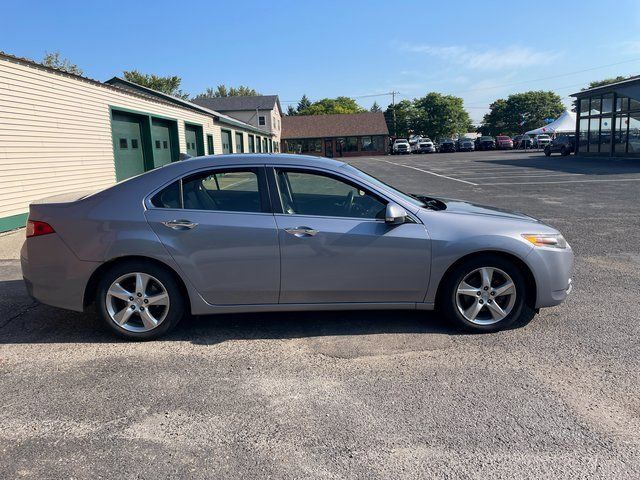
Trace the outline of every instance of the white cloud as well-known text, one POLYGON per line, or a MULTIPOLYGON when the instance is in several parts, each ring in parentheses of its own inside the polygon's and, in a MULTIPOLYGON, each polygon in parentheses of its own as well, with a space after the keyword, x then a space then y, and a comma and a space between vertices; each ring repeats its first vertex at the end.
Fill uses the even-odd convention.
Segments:
POLYGON ((465 46, 455 46, 417 45, 405 43, 400 45, 400 49, 407 52, 424 54, 443 59, 474 70, 497 70, 547 65, 551 63, 561 56, 561 52, 548 51, 513 45, 498 49, 481 50, 465 46))

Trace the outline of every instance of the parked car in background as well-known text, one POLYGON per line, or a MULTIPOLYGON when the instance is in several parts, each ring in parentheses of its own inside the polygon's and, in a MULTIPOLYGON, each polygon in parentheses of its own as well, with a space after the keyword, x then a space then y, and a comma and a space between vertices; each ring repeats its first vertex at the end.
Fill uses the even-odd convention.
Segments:
POLYGON ((475 145, 473 140, 468 138, 462 138, 458 139, 457 144, 457 150, 460 151, 474 151, 475 149, 475 145))
POLYGON ((452 152, 456 152, 456 145, 453 139, 444 139, 439 142, 439 147, 438 151, 441 153, 452 152))
POLYGON ((408 140, 406 139, 396 139, 393 144, 392 150, 392 154, 410 154, 411 152, 411 148, 408 140))
POLYGON ((551 139, 549 135, 545 134, 538 134, 540 135, 535 135, 533 138, 533 148, 543 149, 544 148, 551 142, 551 139))
POLYGON ((545 155, 549 156, 553 153, 559 153, 564 156, 568 155, 575 152, 575 135, 569 134, 560 135, 553 139, 549 144, 545 146, 544 151, 545 155))
POLYGON ((403 308, 414 311, 439 309, 443 316, 459 327, 473 332, 490 332, 529 322, 540 308, 561 304, 571 291, 572 250, 558 230, 529 216, 461 201, 404 193, 341 161, 293 155, 243 155, 207 156, 171 163, 87 196, 87 192, 60 195, 31 204, 21 256, 22 273, 28 293, 43 304, 81 312, 94 307, 99 316, 113 333, 135 340, 148 340, 168 333, 184 316, 222 313, 403 308))
POLYGON ((435 146, 432 140, 426 137, 421 137, 413 148, 412 151, 415 153, 432 153, 436 152, 435 146))
POLYGON ((496 137, 496 145, 497 149, 513 149, 514 146, 513 141, 509 136, 500 135, 496 137))
POLYGON ((492 150, 496 148, 496 143, 494 138, 490 136, 482 136, 476 139, 476 150, 492 150))
POLYGON ((410 151, 411 150, 413 152, 415 147, 420 139, 422 137, 419 135, 411 135, 409 138, 410 151))
POLYGON ((513 138, 514 149, 527 149, 532 148, 533 144, 533 142, 531 138, 527 135, 518 135, 514 137, 513 138))

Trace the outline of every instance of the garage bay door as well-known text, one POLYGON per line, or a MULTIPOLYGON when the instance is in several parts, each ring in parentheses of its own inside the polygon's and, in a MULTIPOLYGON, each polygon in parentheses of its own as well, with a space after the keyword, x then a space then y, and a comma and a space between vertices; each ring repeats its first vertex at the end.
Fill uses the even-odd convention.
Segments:
POLYGON ((173 147, 171 137, 171 125, 169 121, 154 118, 152 121, 152 144, 154 160, 154 166, 157 167, 170 163, 172 160, 172 155, 173 147))
POLYGON ((187 125, 185 127, 185 133, 187 148, 187 153, 192 156, 198 156, 197 145, 197 128, 193 126, 187 125))
POLYGON ((136 116, 118 112, 113 112, 112 123, 112 131, 113 135, 116 179, 118 181, 137 175, 145 171, 145 162, 142 143, 142 132, 140 119, 136 116))
POLYGON ((231 132, 226 130, 221 130, 221 137, 223 150, 223 154, 225 154, 232 153, 232 149, 231 144, 232 141, 231 132))

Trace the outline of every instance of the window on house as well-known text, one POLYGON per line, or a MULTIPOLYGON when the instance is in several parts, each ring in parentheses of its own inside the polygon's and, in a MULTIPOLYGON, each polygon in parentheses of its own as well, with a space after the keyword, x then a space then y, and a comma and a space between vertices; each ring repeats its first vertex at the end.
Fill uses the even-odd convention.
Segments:
POLYGON ((128 147, 128 142, 126 138, 120 138, 119 141, 119 147, 122 149, 127 149, 128 147))
POLYGON ((265 116, 259 116, 259 125, 263 126, 267 123, 266 122, 265 116))

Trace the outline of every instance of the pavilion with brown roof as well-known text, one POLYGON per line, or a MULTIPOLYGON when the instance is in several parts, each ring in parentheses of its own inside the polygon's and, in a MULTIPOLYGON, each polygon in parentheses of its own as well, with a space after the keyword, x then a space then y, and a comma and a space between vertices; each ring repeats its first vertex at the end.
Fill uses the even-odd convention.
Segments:
POLYGON ((311 115, 305 116, 299 115, 283 116, 281 138, 283 152, 315 155, 331 157, 371 155, 378 155, 385 154, 387 150, 389 132, 383 113, 365 112, 367 113, 323 115, 311 115))

